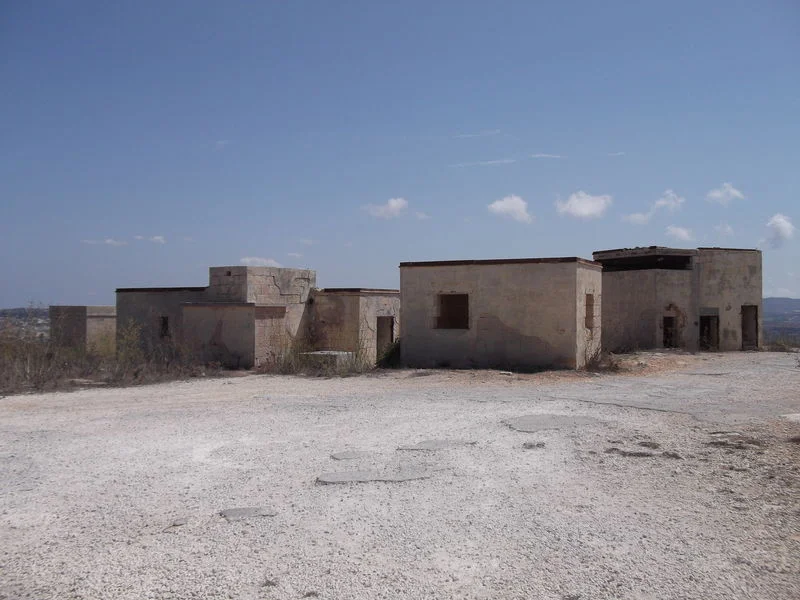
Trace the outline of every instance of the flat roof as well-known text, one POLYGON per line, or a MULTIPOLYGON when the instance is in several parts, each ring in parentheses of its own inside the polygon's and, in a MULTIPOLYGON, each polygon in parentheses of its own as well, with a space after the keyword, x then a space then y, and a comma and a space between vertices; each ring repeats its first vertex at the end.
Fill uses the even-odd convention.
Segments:
POLYGON ((697 249, 691 249, 677 248, 658 246, 647 246, 645 247, 623 248, 615 249, 601 250, 593 252, 593 256, 596 260, 598 256, 606 257, 615 256, 646 256, 669 255, 679 255, 692 256, 697 254, 697 249))
POLYGON ((181 291, 200 292, 208 290, 207 286, 200 287, 152 287, 130 288, 117 288, 116 293, 135 292, 176 292, 181 291))
POLYGON ((321 288, 315 291, 318 293, 329 293, 336 294, 340 293, 361 294, 398 294, 401 292, 397 289, 366 288, 321 288))
POLYGON ((451 266, 490 265, 519 264, 546 264, 577 263, 589 266, 601 267, 601 263, 578 257, 553 257, 551 258, 534 258, 500 259, 462 260, 440 261, 401 262, 400 267, 418 267, 451 266))
POLYGON ((699 247, 698 250, 704 250, 702 251, 713 250, 725 251, 738 252, 762 252, 758 249, 738 248, 714 247, 699 247))

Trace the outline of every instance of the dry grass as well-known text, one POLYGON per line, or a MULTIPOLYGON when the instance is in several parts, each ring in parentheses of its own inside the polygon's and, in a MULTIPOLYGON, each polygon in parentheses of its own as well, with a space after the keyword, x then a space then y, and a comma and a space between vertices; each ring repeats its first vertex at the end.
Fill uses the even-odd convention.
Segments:
POLYGON ((219 367, 214 365, 198 366, 194 353, 169 342, 146 348, 142 343, 139 328, 132 324, 123 325, 116 339, 116 353, 111 350, 114 340, 105 340, 87 349, 60 346, 49 339, 30 335, 23 326, 0 326, 0 393, 5 394, 73 388, 76 380, 112 385, 134 385, 200 376, 219 371, 219 367))

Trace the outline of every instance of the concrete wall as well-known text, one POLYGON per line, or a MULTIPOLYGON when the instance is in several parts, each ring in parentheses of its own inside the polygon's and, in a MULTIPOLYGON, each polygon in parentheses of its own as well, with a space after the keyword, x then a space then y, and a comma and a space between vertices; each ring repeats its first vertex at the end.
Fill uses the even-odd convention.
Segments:
POLYGON ((183 344, 194 352, 201 362, 218 362, 227 367, 234 368, 252 368, 255 363, 255 306, 251 304, 188 304, 183 306, 183 344))
POLYGON ((400 332, 400 293, 367 290, 337 291, 315 290, 312 295, 313 302, 308 306, 310 315, 307 331, 307 341, 313 350, 338 350, 356 353, 359 358, 370 364, 374 364, 377 359, 377 317, 394 317, 393 339, 398 339, 400 332))
POLYGON ((359 348, 359 317, 360 307, 359 296, 354 294, 326 293, 323 289, 313 292, 313 302, 309 308, 311 314, 306 339, 311 349, 316 350, 338 350, 352 352, 357 352, 359 348))
POLYGON ((115 347, 116 317, 116 310, 114 306, 50 306, 49 310, 50 324, 50 337, 54 344, 64 347, 70 347, 102 354, 113 354, 115 347))
POLYGON ((695 272, 687 270, 647 269, 626 271, 604 272, 602 284, 603 296, 602 311, 602 344, 604 349, 614 352, 663 347, 663 316, 675 316, 679 346, 696 350, 698 337, 697 326, 697 304, 694 291, 695 272))
POLYGON ((361 353, 366 362, 373 364, 378 360, 377 335, 377 317, 394 317, 393 340, 400 338, 400 293, 388 295, 377 294, 362 294, 359 299, 359 334, 361 353))
POLYGON ((739 250, 709 249, 701 248, 697 260, 697 265, 699 284, 699 306, 705 309, 717 309, 719 317, 719 349, 724 351, 738 350, 742 349, 742 305, 756 306, 758 310, 758 347, 763 347, 762 296, 762 253, 756 250, 739 250))
POLYGON ((662 348, 664 339, 663 317, 674 317, 677 327, 676 346, 693 351, 700 348, 700 315, 719 316, 719 351, 742 350, 742 306, 756 306, 758 311, 758 346, 762 344, 762 256, 758 250, 733 250, 714 248, 700 248, 692 259, 692 270, 647 269, 624 271, 607 271, 603 273, 603 347, 611 351, 623 351, 635 349, 662 348))
POLYGON ((116 345, 116 307, 112 306, 86 306, 86 340, 87 348, 93 352, 106 355, 113 355, 116 345))
POLYGON ((87 335, 86 322, 87 306, 49 306, 50 340, 55 346, 82 349, 86 348, 87 335))
POLYGON ((183 316, 182 305, 186 303, 205 302, 205 288, 165 288, 159 290, 155 289, 117 290, 117 348, 123 335, 127 334, 129 325, 133 324, 138 330, 142 345, 145 350, 164 343, 178 343, 182 340, 183 328, 182 320, 183 316), (169 337, 161 338, 161 317, 167 317, 169 321, 169 337))
POLYGON ((210 267, 209 272, 210 283, 207 294, 208 302, 229 302, 250 303, 267 306, 287 306, 284 324, 288 335, 293 338, 301 332, 305 311, 305 306, 310 294, 316 283, 316 274, 314 270, 270 267, 255 267, 236 266, 232 267, 210 267))
POLYGON ((603 296, 601 267, 578 263, 576 273, 576 300, 577 304, 576 313, 576 367, 581 368, 601 350, 602 325, 602 308, 603 296), (587 308, 587 294, 592 295, 593 303, 587 308))
POLYGON ((426 266, 401 266, 401 315, 403 334, 401 348, 403 363, 415 367, 475 367, 524 368, 553 366, 574 368, 578 366, 576 331, 577 289, 576 262, 558 263, 509 263, 426 266), (469 329, 437 329, 438 294, 462 293, 469 294, 469 329))
POLYGON ((293 338, 287 330, 285 323, 286 307, 267 307, 255 306, 255 366, 260 366, 266 364, 274 364, 288 351, 292 348, 293 338))

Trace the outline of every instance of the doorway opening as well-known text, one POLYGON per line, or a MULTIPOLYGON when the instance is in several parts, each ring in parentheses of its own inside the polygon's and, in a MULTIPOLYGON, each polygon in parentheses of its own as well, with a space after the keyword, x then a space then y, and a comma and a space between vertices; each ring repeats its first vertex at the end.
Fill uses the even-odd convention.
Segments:
POLYGON ((754 305, 742 305, 741 310, 742 349, 747 350, 758 349, 758 307, 754 305))
POLYGON ((376 332, 377 337, 376 342, 377 358, 380 359, 387 351, 394 341, 394 317, 389 316, 387 317, 377 317, 376 332))
POLYGON ((665 316, 663 319, 663 348, 673 348, 677 347, 677 339, 676 318, 671 316, 665 316))
POLYGON ((714 351, 719 350, 719 316, 700 316, 699 324, 700 328, 699 344, 700 350, 709 351, 714 351))

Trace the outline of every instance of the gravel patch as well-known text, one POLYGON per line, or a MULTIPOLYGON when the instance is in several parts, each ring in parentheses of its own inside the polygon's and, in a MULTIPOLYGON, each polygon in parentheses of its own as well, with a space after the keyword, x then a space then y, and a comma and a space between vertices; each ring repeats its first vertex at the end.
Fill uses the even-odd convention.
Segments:
POLYGON ((7 397, 0 400, 0 598, 119 599, 239 598, 258 599, 317 597, 334 599, 535 598, 550 599, 749 598, 792 599, 800 597, 800 448, 800 422, 780 416, 800 414, 800 372, 791 356, 779 353, 683 354, 637 354, 642 373, 592 376, 570 372, 502 375, 491 371, 387 371, 339 379, 263 376, 189 381, 135 388, 95 388, 77 392, 7 397), (274 516, 254 515, 231 522, 220 516, 220 507, 248 507, 274 516), (442 450, 397 452, 415 441, 461 441, 442 450), (357 453, 349 464, 331 462, 339 453, 357 453), (318 485, 317 480, 353 478, 338 485, 318 485), (532 436, 510 428, 521 418, 532 436), (629 457, 620 451, 653 453, 647 457, 629 457), (425 479, 399 480, 403 474, 424 475, 425 479))

